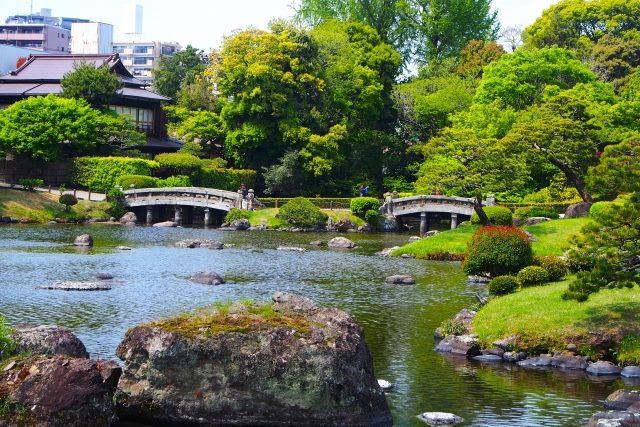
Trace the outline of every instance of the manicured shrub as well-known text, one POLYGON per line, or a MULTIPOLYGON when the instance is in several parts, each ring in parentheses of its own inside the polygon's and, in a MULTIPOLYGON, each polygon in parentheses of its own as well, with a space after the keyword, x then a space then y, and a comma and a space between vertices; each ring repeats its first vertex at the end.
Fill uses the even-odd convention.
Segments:
POLYGON ((203 160, 194 155, 186 153, 163 153, 155 156, 154 160, 159 164, 160 168, 168 170, 173 174, 178 174, 189 175, 200 170, 203 165, 203 160))
POLYGON ((191 177, 194 186, 200 187, 213 188, 231 191, 235 191, 244 183, 247 188, 253 188, 257 174, 255 170, 207 168, 202 168, 191 177))
POLYGON ((157 187, 161 188, 172 187, 191 187, 192 185, 191 180, 189 176, 181 175, 171 176, 165 179, 157 179, 157 187))
POLYGON ((544 217, 552 219, 559 219, 559 214, 553 210, 548 208, 542 207, 530 206, 516 209, 513 216, 517 218, 525 220, 532 217, 544 217))
POLYGON ((489 282, 488 287, 489 294, 493 296, 500 296, 509 294, 513 293, 517 290, 519 285, 516 277, 508 275, 503 276, 499 276, 494 278, 489 282))
POLYGON ((554 256, 542 256, 540 257, 534 257, 534 265, 544 268, 548 275, 549 281, 558 281, 562 279, 567 273, 567 264, 565 260, 560 257, 554 256))
MULTIPOLYGON (((512 226, 512 213, 510 209, 505 207, 499 206, 488 206, 484 207, 484 211, 492 224, 492 225, 503 226, 512 226)), ((471 224, 479 224, 480 222, 478 215, 474 212, 471 218, 471 224)))
POLYGON ((277 217, 297 227, 308 228, 320 227, 325 225, 328 217, 320 208, 316 206, 307 199, 302 197, 298 197, 291 200, 283 205, 280 209, 277 217))
POLYGON ((233 208, 226 214, 224 222, 226 223, 230 223, 236 220, 243 219, 249 219, 251 215, 249 211, 235 208, 233 208))
POLYGON ((539 266, 532 265, 524 268, 519 271, 516 276, 519 284, 523 287, 536 286, 549 282, 549 276, 546 270, 539 266))
POLYGON ((589 212, 591 217, 598 221, 604 213, 605 215, 612 210, 614 206, 621 206, 624 204, 620 202, 595 202, 590 208, 589 212))
POLYGON ((117 185, 123 187, 123 190, 130 190, 132 183, 135 188, 156 188, 158 185, 156 178, 144 175, 121 175, 116 180, 117 185))
POLYGON ((65 205, 65 210, 68 211, 70 206, 76 205, 78 203, 78 199, 72 194, 61 194, 59 198, 59 203, 65 205))
POLYGON ((375 226, 379 223, 380 216, 379 212, 376 210, 367 210, 364 216, 364 220, 369 224, 373 226, 375 226))
POLYGON ((369 197, 359 197, 351 199, 350 204, 350 208, 352 213, 357 216, 364 218, 366 211, 373 210, 377 211, 380 207, 380 203, 377 198, 369 197))
POLYGON ((122 175, 150 175, 151 171, 158 167, 158 163, 153 161, 139 158, 119 157, 81 157, 73 159, 71 166, 71 176, 74 183, 95 192, 100 192, 112 195, 117 195, 115 188, 117 178, 122 175))
POLYGON ((18 180, 18 184, 23 186, 26 190, 32 191, 37 187, 41 187, 44 183, 45 182, 41 179, 35 178, 26 178, 18 180))
POLYGON ((493 277, 515 273, 524 267, 531 264, 533 258, 531 244, 527 236, 523 231, 513 227, 501 226, 491 226, 478 229, 473 235, 468 248, 464 264, 464 271, 468 274, 476 275, 488 273, 493 277))

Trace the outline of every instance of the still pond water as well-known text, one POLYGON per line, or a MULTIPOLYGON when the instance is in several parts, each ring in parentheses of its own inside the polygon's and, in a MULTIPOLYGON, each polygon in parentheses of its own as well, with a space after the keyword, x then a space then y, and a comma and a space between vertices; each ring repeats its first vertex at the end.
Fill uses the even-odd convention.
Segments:
POLYGON ((391 234, 349 234, 359 247, 348 252, 308 246, 311 240, 328 240, 335 235, 273 232, 235 232, 182 228, 176 229, 98 225, 83 227, 57 226, 0 227, 0 312, 12 323, 58 324, 72 329, 85 344, 92 357, 115 358, 115 350, 128 328, 143 322, 186 311, 221 300, 248 298, 267 300, 277 290, 291 291, 313 299, 321 305, 338 307, 354 314, 365 330, 365 338, 372 352, 377 376, 393 382, 396 388, 386 395, 397 426, 422 426, 416 415, 425 411, 452 412, 463 417, 467 426, 582 426, 593 412, 600 410, 602 400, 611 392, 624 385, 621 380, 594 383, 581 372, 526 371, 511 365, 486 365, 434 353, 433 330, 445 319, 474 303, 478 288, 466 284, 459 264, 377 257, 372 254, 383 248, 405 243, 409 235, 391 234), (119 280, 109 292, 70 292, 35 289, 39 285, 61 280, 91 280, 98 271, 110 272, 119 280), (234 246, 221 250, 176 248, 173 243, 186 238, 215 239, 234 246), (213 287, 191 283, 188 279, 194 272, 213 269, 227 280, 227 284, 213 287), (94 237, 94 249, 84 252, 70 245, 75 235, 89 233, 94 237), (383 278, 392 274, 410 274, 418 280, 411 286, 386 285, 383 278), (305 253, 277 251, 277 246, 304 246, 305 253), (133 251, 117 251, 119 245, 131 246, 133 251))

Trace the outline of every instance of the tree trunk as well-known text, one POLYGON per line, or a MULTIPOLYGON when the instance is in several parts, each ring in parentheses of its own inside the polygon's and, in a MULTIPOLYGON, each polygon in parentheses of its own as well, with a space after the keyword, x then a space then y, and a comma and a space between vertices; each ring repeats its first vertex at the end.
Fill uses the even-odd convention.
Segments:
POLYGON ((548 158, 550 162, 561 170, 564 174, 567 179, 574 187, 578 192, 584 202, 592 204, 593 203, 593 199, 589 192, 586 190, 586 186, 583 179, 579 176, 570 168, 564 163, 558 159, 552 156, 548 155, 548 158))
POLYGON ((477 194, 474 203, 474 209, 477 214, 479 218, 480 223, 484 226, 488 226, 492 225, 488 217, 484 211, 483 208, 482 202, 482 198, 481 194, 477 194))

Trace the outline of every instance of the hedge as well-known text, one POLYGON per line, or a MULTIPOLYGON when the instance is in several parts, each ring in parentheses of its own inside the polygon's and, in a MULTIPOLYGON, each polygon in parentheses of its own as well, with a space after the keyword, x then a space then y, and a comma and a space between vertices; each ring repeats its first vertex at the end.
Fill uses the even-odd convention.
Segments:
MULTIPOLYGON (((510 209, 505 207, 499 206, 488 206, 483 208, 484 211, 492 225, 503 226, 512 226, 512 213, 510 209)), ((474 212, 472 215, 470 220, 472 224, 479 224, 480 222, 478 215, 474 212)))
POLYGON ((192 154, 184 153, 163 153, 155 156, 154 160, 159 164, 160 168, 167 169, 174 174, 189 174, 197 172, 204 164, 203 160, 192 154))
POLYGON ((380 203, 377 198, 369 197, 359 197, 351 199, 350 204, 350 209, 353 214, 362 218, 364 218, 365 213, 370 210, 374 210, 377 211, 380 207, 380 203))
POLYGON ((95 192, 109 193, 113 194, 117 178, 122 175, 149 175, 152 170, 158 168, 157 162, 139 158, 119 157, 79 157, 72 160, 70 173, 72 182, 79 186, 95 192))
POLYGON ((130 189, 132 184, 137 188, 156 188, 158 185, 156 178, 144 175, 120 175, 116 180, 116 184, 122 186, 124 190, 130 189))
POLYGON ((257 174, 255 170, 228 169, 210 168, 203 168, 192 175, 192 181, 194 186, 219 189, 231 191, 237 191, 240 185, 244 183, 246 187, 251 188, 255 185, 256 176, 257 174))

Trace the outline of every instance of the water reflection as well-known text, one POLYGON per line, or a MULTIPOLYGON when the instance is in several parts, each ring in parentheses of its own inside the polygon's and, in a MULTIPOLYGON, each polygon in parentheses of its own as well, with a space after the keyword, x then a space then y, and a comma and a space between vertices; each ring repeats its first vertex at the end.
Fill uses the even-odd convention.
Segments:
POLYGON ((611 391, 623 385, 621 381, 592 382, 582 373, 567 372, 563 374, 523 370, 511 365, 487 365, 442 356, 434 352, 433 330, 445 319, 473 302, 478 289, 467 285, 458 265, 405 259, 382 259, 371 255, 379 249, 405 243, 409 236, 386 234, 349 234, 360 248, 350 251, 338 251, 307 245, 312 240, 328 240, 332 234, 261 232, 222 232, 215 230, 104 226, 87 226, 0 227, 0 312, 14 323, 61 324, 74 330, 85 343, 92 357, 113 358, 117 346, 128 328, 146 321, 190 310, 216 301, 242 298, 267 299, 275 290, 288 290, 316 300, 319 304, 336 306, 351 312, 363 326, 366 340, 372 350, 377 375, 394 383, 396 388, 387 395, 397 426, 423 426, 414 416, 425 411, 450 411, 464 417, 470 426, 572 426, 581 424, 600 407, 600 401, 611 391), (97 271, 109 272, 119 280, 109 292, 67 292, 35 289, 38 285, 60 280, 92 280, 97 271), (175 248, 174 242, 189 238, 218 239, 231 247, 221 250, 175 248), (201 270, 215 270, 229 282, 224 286, 208 286, 191 283, 188 277, 201 270), (70 244, 76 235, 87 232, 93 236, 95 247, 87 252, 77 252, 70 244), (387 285, 383 279, 390 274, 410 274, 418 280, 416 285, 387 285), (277 246, 302 246, 306 252, 276 251, 277 246), (119 245, 130 246, 132 251, 117 251, 119 245))

